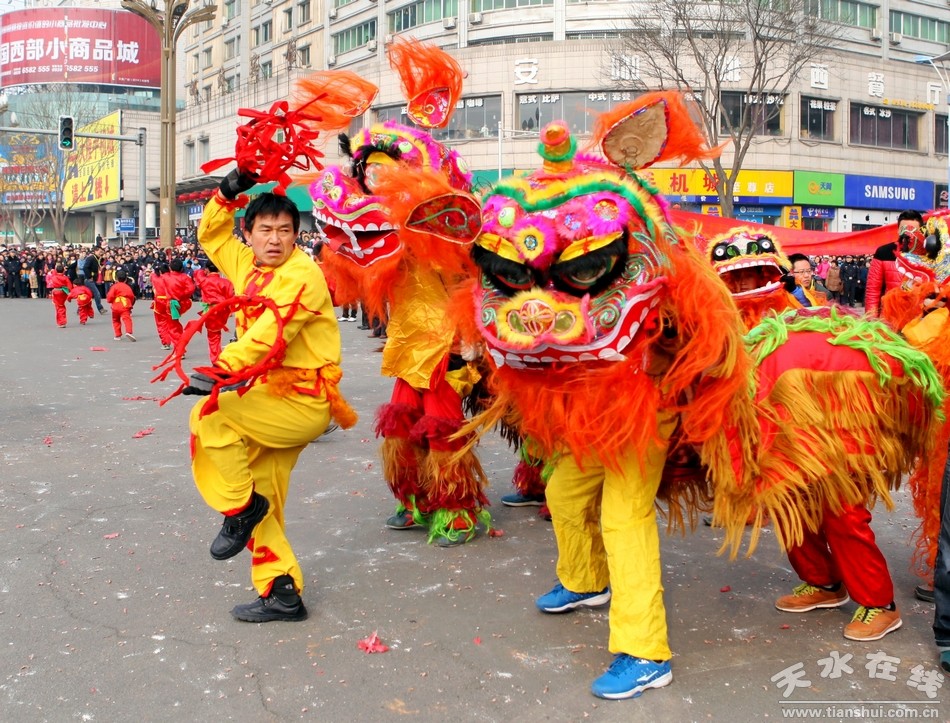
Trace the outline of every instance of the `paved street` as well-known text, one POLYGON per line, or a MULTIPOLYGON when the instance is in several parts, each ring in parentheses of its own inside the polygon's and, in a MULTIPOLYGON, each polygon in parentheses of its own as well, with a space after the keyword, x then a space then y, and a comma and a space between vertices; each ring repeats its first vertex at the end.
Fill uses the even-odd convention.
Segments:
MULTIPOLYGON (((110 322, 99 317, 80 328, 72 305, 67 329, 57 329, 48 300, 0 300, 0 546, 0 625, 3 648, 0 671, 0 719, 8 721, 613 721, 882 720, 889 717, 950 720, 950 680, 940 688, 931 631, 932 607, 913 600, 909 537, 916 524, 901 493, 896 512, 876 511, 875 530, 891 564, 904 626, 877 643, 857 644, 840 635, 855 606, 798 615, 777 612, 771 603, 798 583, 768 530, 752 559, 717 556, 721 532, 703 527, 686 536, 663 537, 663 557, 674 674, 673 684, 630 701, 604 702, 589 694, 589 683, 607 667, 607 608, 553 617, 536 612, 533 600, 554 585, 555 548, 550 526, 529 509, 505 509, 498 499, 509 491, 514 456, 503 441, 489 437, 481 446, 499 538, 485 535, 455 550, 426 545, 420 531, 389 531, 382 526, 394 503, 380 475, 372 423, 375 408, 388 398, 391 381, 379 378, 379 343, 351 323, 343 323, 345 394, 362 417, 356 429, 334 432, 308 447, 295 470, 287 512, 288 533, 306 575, 307 622, 258 625, 234 622, 228 610, 257 596, 250 588, 247 553, 216 563, 207 552, 221 519, 204 505, 191 481, 186 420, 193 398, 176 398, 162 408, 150 399, 167 395, 176 383, 149 384, 162 355, 147 301, 133 311, 138 343, 113 341, 110 322), (391 650, 367 655, 356 643, 375 632, 391 650), (788 711, 808 706, 820 715, 788 711)), ((207 363, 204 339, 197 340, 187 362, 207 363)))

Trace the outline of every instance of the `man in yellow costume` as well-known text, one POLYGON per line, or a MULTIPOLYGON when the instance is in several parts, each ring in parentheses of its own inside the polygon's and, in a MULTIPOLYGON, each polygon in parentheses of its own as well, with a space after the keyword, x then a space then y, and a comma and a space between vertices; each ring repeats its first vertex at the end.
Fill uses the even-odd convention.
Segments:
POLYGON ((235 169, 223 180, 219 192, 206 206, 198 232, 199 243, 213 262, 243 296, 236 299, 238 341, 227 345, 213 367, 196 369, 183 393, 212 395, 194 407, 190 420, 193 474, 199 491, 208 505, 225 516, 221 530, 211 545, 211 557, 222 560, 235 556, 246 546, 251 552, 251 578, 260 598, 231 610, 236 619, 249 622, 298 621, 308 617, 301 595, 304 585, 303 574, 284 532, 284 511, 291 473, 302 449, 325 431, 332 417, 343 427, 352 426, 356 417, 339 395, 341 345, 339 331, 327 285, 318 265, 295 245, 300 223, 299 211, 286 196, 263 192, 247 206, 244 221, 248 247, 233 237, 234 211, 247 199, 234 200, 257 181, 235 169))

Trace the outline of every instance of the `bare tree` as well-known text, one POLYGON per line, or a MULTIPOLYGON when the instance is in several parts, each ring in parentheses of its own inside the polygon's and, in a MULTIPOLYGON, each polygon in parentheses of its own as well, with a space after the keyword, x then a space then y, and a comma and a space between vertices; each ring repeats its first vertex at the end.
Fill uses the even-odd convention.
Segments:
POLYGON ((780 122, 787 93, 811 65, 830 60, 840 46, 843 26, 816 18, 820 4, 814 0, 716 0, 708 3, 691 0, 657 0, 649 3, 637 2, 629 15, 629 26, 623 30, 617 54, 612 59, 612 75, 626 80, 637 89, 679 89, 691 97, 711 145, 730 142, 721 157, 702 166, 714 180, 724 216, 732 217, 735 180, 755 139, 784 135, 780 122))
MULTIPOLYGON (((24 93, 18 106, 18 113, 24 127, 9 135, 5 140, 28 172, 28 178, 23 179, 21 192, 12 197, 12 207, 21 220, 23 230, 21 242, 37 241, 35 229, 48 218, 55 239, 64 241, 68 217, 76 203, 64 195, 67 182, 75 171, 70 155, 58 149, 55 135, 30 133, 30 129, 57 130, 60 115, 73 115, 76 129, 95 120, 100 114, 97 95, 79 92, 72 86, 64 84, 56 86, 43 86, 41 93, 34 90, 24 93)), ((88 192, 95 174, 91 174, 81 190, 81 196, 88 192)))

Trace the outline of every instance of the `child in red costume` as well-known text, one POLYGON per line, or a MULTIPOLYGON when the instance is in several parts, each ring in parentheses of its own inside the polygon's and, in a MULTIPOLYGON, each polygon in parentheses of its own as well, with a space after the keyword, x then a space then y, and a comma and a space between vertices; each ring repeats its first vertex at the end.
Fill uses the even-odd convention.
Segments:
POLYGON ((114 339, 119 341, 122 337, 123 324, 126 330, 125 337, 131 341, 136 341, 133 331, 131 312, 135 302, 135 294, 127 283, 127 274, 122 268, 115 272, 115 282, 110 288, 105 300, 111 305, 112 313, 112 321, 114 332, 114 339))
POLYGON ((194 281, 186 274, 182 272, 183 262, 178 257, 170 262, 168 273, 163 274, 162 278, 168 299, 168 318, 166 319, 169 343, 173 346, 177 343, 183 333, 183 327, 180 320, 187 312, 191 308, 195 287, 194 281))
POLYGON ((91 291, 84 284, 84 277, 81 275, 77 275, 77 285, 72 288, 67 297, 67 301, 75 300, 77 303, 77 309, 80 325, 85 325, 89 319, 94 318, 93 303, 93 296, 91 291))
POLYGON ((194 278, 201 295, 201 300, 204 307, 202 314, 207 316, 205 324, 205 329, 209 350, 209 357, 212 364, 216 362, 221 352, 221 332, 226 331, 229 312, 225 309, 209 312, 209 308, 233 297, 235 292, 233 285, 227 278, 221 276, 217 267, 210 260, 205 268, 195 272, 194 278))
POLYGON ((171 319, 169 312, 169 299, 165 283, 168 268, 167 264, 159 263, 155 265, 151 279, 153 292, 153 301, 151 305, 160 342, 163 349, 171 349, 171 341, 169 326, 171 319))
POLYGON ((66 301, 73 286, 71 282, 64 272, 64 268, 62 264, 56 264, 55 268, 47 277, 47 288, 55 310, 56 324, 61 328, 66 327, 67 323, 66 301))

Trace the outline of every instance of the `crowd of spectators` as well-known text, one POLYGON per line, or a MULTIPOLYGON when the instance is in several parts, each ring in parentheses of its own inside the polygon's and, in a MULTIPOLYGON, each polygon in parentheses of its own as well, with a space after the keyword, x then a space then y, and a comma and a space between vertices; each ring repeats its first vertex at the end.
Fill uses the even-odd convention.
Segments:
POLYGON ((845 306, 858 307, 864 306, 868 273, 872 260, 872 255, 849 255, 810 257, 815 276, 815 281, 819 291, 827 292, 829 300, 845 306))
MULTIPOLYGON (((26 248, 0 247, 0 298, 47 298, 46 278, 48 273, 61 263, 67 276, 75 284, 79 275, 93 275, 101 297, 105 297, 115 280, 115 274, 120 268, 126 272, 127 280, 138 298, 151 299, 152 292, 151 278, 157 264, 169 264, 173 258, 181 258, 184 272, 190 275, 198 268, 207 263, 207 258, 196 243, 183 240, 172 249, 161 249, 155 242, 147 242, 143 245, 131 245, 115 248, 98 241, 86 248, 80 245, 65 245, 40 248, 26 248)), ((312 255, 315 245, 320 245, 316 232, 302 231, 298 243, 312 255)))

